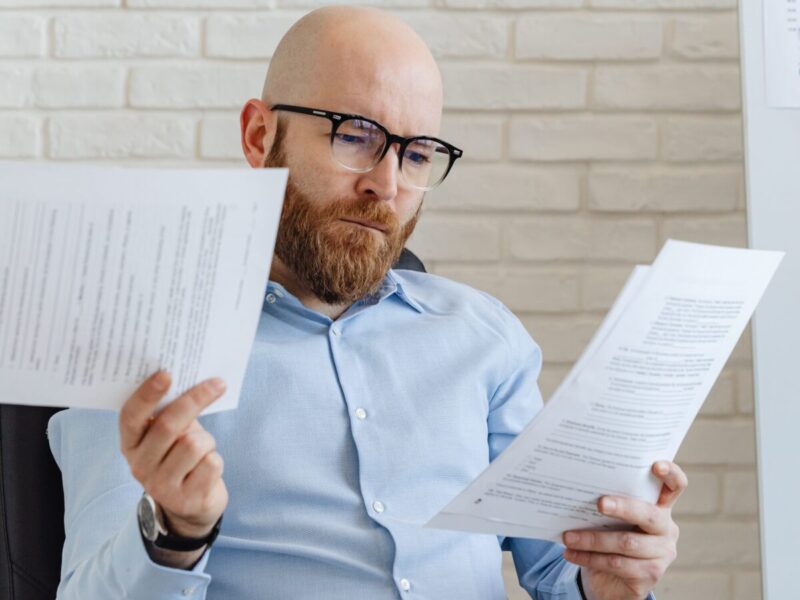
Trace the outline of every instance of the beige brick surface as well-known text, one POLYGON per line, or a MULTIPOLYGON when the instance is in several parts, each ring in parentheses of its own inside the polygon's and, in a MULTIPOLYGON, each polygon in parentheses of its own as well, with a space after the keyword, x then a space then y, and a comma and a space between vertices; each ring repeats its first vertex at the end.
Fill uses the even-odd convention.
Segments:
POLYGON ((597 168, 590 172, 588 181, 589 209, 600 211, 641 212, 729 212, 735 210, 741 189, 741 170, 737 167, 699 168, 676 168, 629 167, 625 168, 597 168))
MULTIPOLYGON (((742 246, 746 241, 736 0, 365 0, 363 4, 386 8, 417 29, 437 57, 445 85, 445 113, 440 135, 465 151, 445 185, 427 194, 422 221, 409 244, 425 261, 431 271, 488 291, 514 310, 544 351, 540 390, 547 399, 580 354, 636 263, 648 263, 667 238, 742 246)), ((0 0, 0 159, 104 162, 117 164, 244 166, 238 131, 239 110, 246 99, 260 95, 267 64, 281 35, 307 10, 339 0, 0 0)), ((676 459, 689 472, 690 486, 674 511, 682 530, 679 559, 656 589, 659 600, 760 600, 757 523, 756 474, 750 334, 748 329, 712 390, 676 459)), ((520 591, 506 556, 506 583, 511 599, 529 597, 520 591)))

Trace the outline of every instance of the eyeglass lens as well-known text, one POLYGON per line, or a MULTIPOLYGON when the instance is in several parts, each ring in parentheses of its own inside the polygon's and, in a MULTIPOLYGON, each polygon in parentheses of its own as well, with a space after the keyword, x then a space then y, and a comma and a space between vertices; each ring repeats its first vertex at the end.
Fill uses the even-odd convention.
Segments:
MULTIPOLYGON (((332 141, 332 152, 335 159, 346 168, 358 171, 367 171, 376 165, 387 141, 384 132, 372 123, 361 119, 349 119, 339 123, 332 141)), ((443 179, 450 164, 450 150, 436 141, 424 138, 415 138, 406 146, 401 163, 401 171, 404 178, 415 187, 425 189, 435 186, 443 179)))

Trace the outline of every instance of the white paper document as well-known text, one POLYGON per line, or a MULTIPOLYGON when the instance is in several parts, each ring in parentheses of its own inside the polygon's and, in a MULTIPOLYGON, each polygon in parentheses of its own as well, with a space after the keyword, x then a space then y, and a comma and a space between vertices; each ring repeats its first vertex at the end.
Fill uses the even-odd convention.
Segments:
POLYGON ((800 2, 796 0, 763 0, 764 32, 765 46, 764 50, 767 93, 767 105, 773 107, 800 107, 800 2))
POLYGON ((651 267, 637 267, 579 360, 539 414, 495 461, 426 525, 430 527, 560 541, 564 530, 587 528, 624 528, 623 522, 602 515, 595 509, 598 498, 605 494, 625 495, 655 503, 661 486, 651 471, 652 464, 658 459, 673 459, 683 438, 734 347, 781 260, 784 253, 710 246, 669 240, 651 267))
POLYGON ((285 169, 153 169, 0 163, 0 403, 117 409, 144 379, 161 367, 170 371, 174 382, 162 405, 208 376, 225 378, 228 391, 205 412, 236 407, 263 300, 287 177, 285 169))

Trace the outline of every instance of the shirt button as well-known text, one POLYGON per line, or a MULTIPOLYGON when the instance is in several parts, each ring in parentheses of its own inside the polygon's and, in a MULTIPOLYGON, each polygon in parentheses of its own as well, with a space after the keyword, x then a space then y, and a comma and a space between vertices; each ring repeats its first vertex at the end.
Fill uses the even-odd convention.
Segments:
POLYGON ((196 587, 192 586, 193 587, 184 588, 181 592, 183 596, 187 597, 192 595, 196 591, 196 587))
POLYGON ((408 579, 404 578, 399 581, 400 588, 404 591, 409 591, 411 587, 410 581, 408 579))
POLYGON ((358 419, 362 420, 366 419, 367 415, 367 413, 365 409, 361 408, 357 408, 355 411, 355 414, 358 419))
POLYGON ((276 300, 276 295, 272 293, 271 293, 266 296, 267 303, 274 304, 276 300))
POLYGON ((340 329, 334 326, 335 327, 331 327, 331 331, 333 335, 337 337, 341 335, 341 333, 340 329))
POLYGON ((382 502, 378 501, 374 501, 372 505, 373 508, 376 513, 380 513, 384 512, 385 508, 384 504, 382 502))

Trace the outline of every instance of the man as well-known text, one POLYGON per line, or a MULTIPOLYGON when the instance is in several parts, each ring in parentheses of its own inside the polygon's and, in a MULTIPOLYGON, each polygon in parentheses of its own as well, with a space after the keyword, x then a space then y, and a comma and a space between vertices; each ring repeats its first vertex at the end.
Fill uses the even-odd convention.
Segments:
POLYGON ((439 72, 427 48, 408 27, 379 11, 341 7, 318 10, 301 19, 284 37, 271 62, 262 100, 249 100, 241 115, 243 151, 251 167, 289 166, 290 177, 271 276, 238 410, 197 418, 199 412, 224 393, 224 382, 212 380, 197 385, 155 416, 152 411, 169 386, 169 374, 157 372, 126 402, 116 424, 114 414, 76 409, 56 414, 49 427, 51 446, 64 476, 67 536, 59 597, 66 599, 167 598, 251 599, 348 598, 504 599, 500 570, 501 548, 512 550, 521 584, 537 599, 638 600, 644 599, 674 558, 677 529, 669 510, 687 483, 680 468, 664 460, 653 472, 665 483, 657 506, 626 498, 602 498, 600 510, 637 526, 634 532, 573 533, 565 536, 567 548, 547 542, 425 529, 421 526, 495 458, 542 406, 536 383, 541 363, 540 351, 511 312, 490 296, 432 275, 390 269, 415 225, 425 191, 444 179, 460 152, 437 137, 443 98, 439 72))

